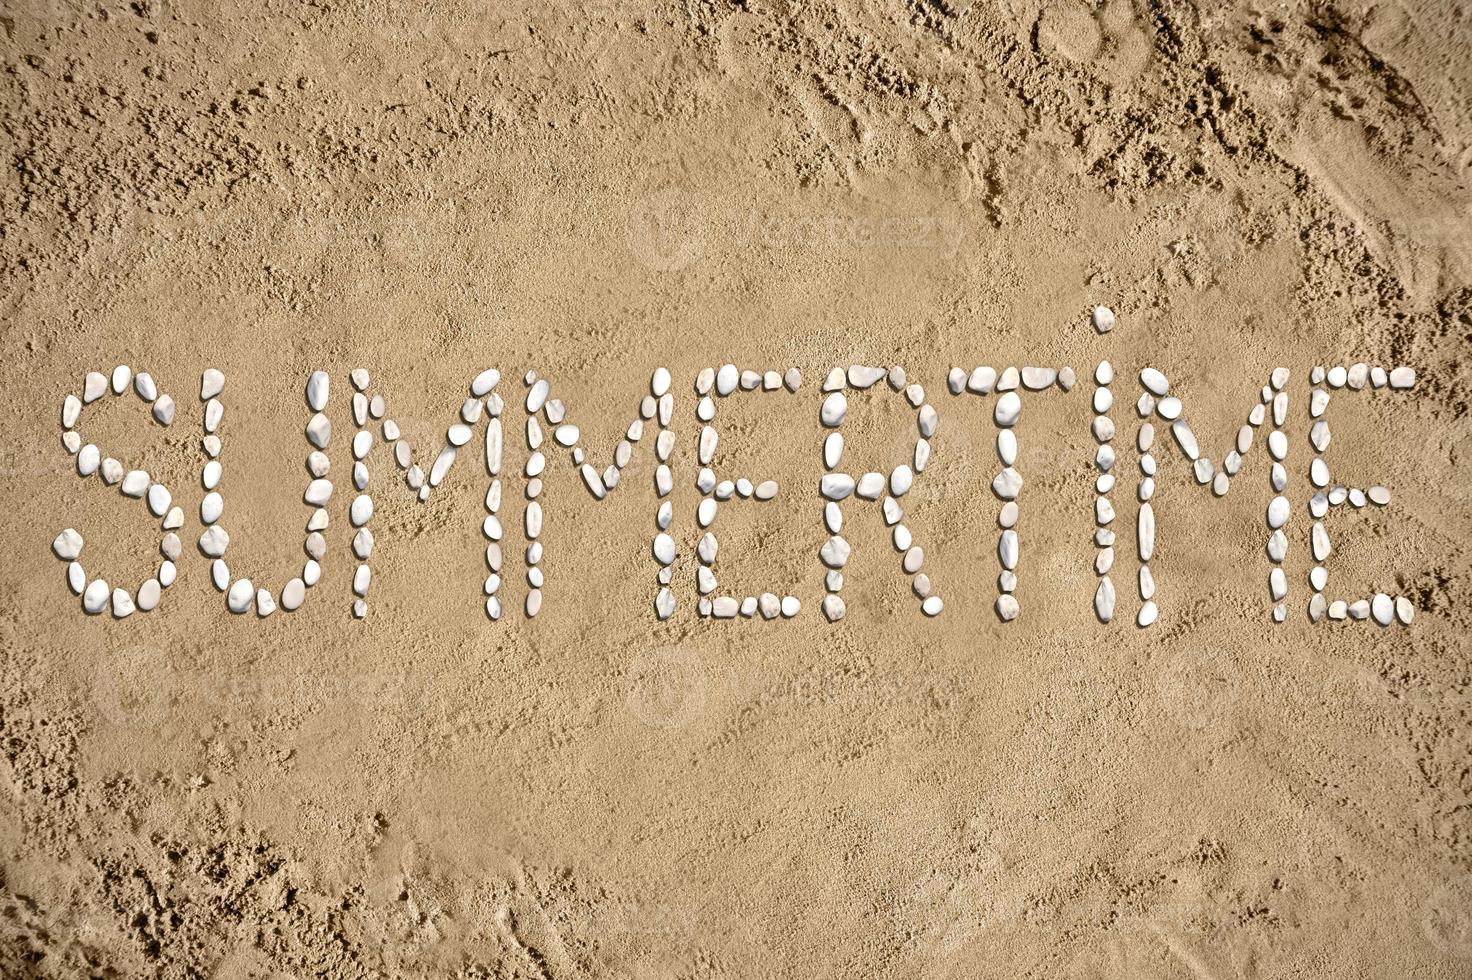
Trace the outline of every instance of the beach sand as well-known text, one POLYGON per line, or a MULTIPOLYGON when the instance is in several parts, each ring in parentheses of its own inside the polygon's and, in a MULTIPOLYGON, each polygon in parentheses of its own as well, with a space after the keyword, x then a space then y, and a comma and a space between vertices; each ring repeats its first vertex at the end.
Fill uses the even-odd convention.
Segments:
MULTIPOLYGON (((1472 25, 1460 4, 972 3, 967 0, 569 0, 565 3, 299 4, 22 0, 5 8, 0 209, 4 481, 0 699, 0 973, 8 977, 1195 977, 1465 977, 1472 973, 1471 428, 1472 248, 1472 25), (548 468, 542 614, 523 617, 522 479, 506 479, 505 617, 485 615, 484 469, 474 453, 427 503, 416 502, 381 446, 370 459, 377 540, 367 618, 351 616, 349 369, 364 367, 419 453, 434 453, 477 371, 502 370, 512 473, 524 462, 522 374, 549 377, 601 470, 660 365, 675 378, 675 616, 655 618, 653 454, 646 434, 615 493, 596 503, 563 455, 548 468), (820 385, 830 367, 902 365, 940 413, 933 458, 904 503, 944 613, 923 617, 875 504, 847 503, 846 617, 823 619, 820 385), (1135 379, 1147 364, 1168 374, 1208 455, 1221 459, 1275 366, 1290 368, 1288 620, 1273 624, 1264 551, 1269 461, 1259 443, 1224 499, 1196 485, 1174 444, 1160 446, 1157 625, 1135 627, 1135 379), (87 571, 132 587, 158 566, 159 528, 140 503, 78 476, 59 440, 62 398, 120 362, 151 373, 179 404, 167 430, 132 395, 87 406, 86 441, 168 483, 187 517, 179 579, 153 613, 85 616, 50 543, 68 525, 84 534, 87 571), (297 613, 230 616, 199 552, 201 371, 224 371, 223 486, 231 568, 276 591, 302 567, 308 373, 332 377, 334 495, 323 579, 297 613), (1309 621, 1310 368, 1358 362, 1415 368, 1416 389, 1334 393, 1334 480, 1391 488, 1389 507, 1334 510, 1330 599, 1401 593, 1417 606, 1410 626, 1309 621), (696 372, 723 364, 804 373, 801 389, 722 399, 718 474, 779 481, 777 500, 721 506, 719 577, 736 595, 792 592, 804 605, 796 619, 711 621, 696 615, 696 372), (1080 384, 1022 400, 1020 619, 998 620, 994 399, 948 393, 947 371, 981 365, 1074 367, 1080 384), (1119 618, 1094 618, 1092 371, 1102 358, 1115 365, 1119 618), (1107 335, 1089 323, 1097 303, 1118 312, 1107 335)), ((847 468, 887 470, 913 452, 916 413, 883 384, 849 399, 847 468)))

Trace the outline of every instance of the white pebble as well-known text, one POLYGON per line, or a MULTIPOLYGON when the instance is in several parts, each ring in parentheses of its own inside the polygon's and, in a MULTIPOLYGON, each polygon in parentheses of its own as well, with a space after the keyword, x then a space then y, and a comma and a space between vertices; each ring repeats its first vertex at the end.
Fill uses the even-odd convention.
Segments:
POLYGON ((847 408, 847 401, 845 396, 841 391, 829 394, 825 399, 822 405, 820 415, 822 423, 826 426, 833 427, 840 425, 846 416, 847 408))
POLYGON ((306 390, 306 395, 309 406, 315 411, 323 411, 327 404, 329 393, 329 377, 325 371, 314 371, 309 377, 306 390))

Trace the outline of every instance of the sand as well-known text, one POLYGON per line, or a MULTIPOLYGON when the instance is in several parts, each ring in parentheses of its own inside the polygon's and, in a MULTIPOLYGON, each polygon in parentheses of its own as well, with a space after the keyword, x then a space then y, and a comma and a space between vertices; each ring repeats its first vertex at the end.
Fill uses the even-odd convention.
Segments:
MULTIPOLYGON (((1362 5, 579 0, 541 5, 22 0, 5 8, 0 207, 4 483, 0 701, 0 973, 7 977, 1465 977, 1472 973, 1472 743, 1469 738, 1469 339, 1472 335, 1472 54, 1465 6, 1418 0, 1362 5), (90 437, 169 482, 198 535, 200 371, 227 373, 224 461, 232 563, 276 589, 300 568, 306 375, 332 372, 338 478, 346 479, 347 370, 366 366, 418 443, 440 439, 476 370, 498 365, 513 396, 526 369, 551 377, 603 463, 657 364, 675 374, 680 613, 653 617, 651 457, 636 453, 624 488, 595 504, 565 463, 548 479, 544 612, 489 622, 482 608, 481 478, 468 465, 427 505, 415 503, 380 456, 370 616, 352 620, 345 498, 338 497, 324 582, 295 616, 231 617, 192 548, 160 610, 119 622, 82 615, 49 542, 69 524, 86 534, 89 569, 131 583, 154 567, 158 536, 136 503, 77 478, 58 440, 62 396, 119 362, 150 371, 181 405, 172 429, 147 426, 137 400, 107 399, 86 417, 90 437), (1275 365, 1293 370, 1289 621, 1273 625, 1263 550, 1267 470, 1261 451, 1222 501, 1194 486, 1178 456, 1158 495, 1160 624, 1133 628, 1135 556, 1120 549, 1121 624, 1094 621, 1088 385, 1026 403, 1020 620, 997 621, 991 404, 944 392, 952 365, 1070 364, 1085 378, 1107 356, 1121 372, 1121 534, 1133 534, 1132 378, 1152 363, 1181 389, 1202 442, 1219 458, 1275 365), (853 511, 845 620, 822 620, 819 381, 830 366, 902 363, 941 411, 934 459, 906 506, 946 612, 922 618, 875 512, 853 511), (720 576, 737 591, 794 591, 806 606, 796 621, 712 623, 694 616, 694 373, 729 360, 754 369, 800 367, 803 390, 723 403, 723 467, 782 483, 777 501, 722 508, 720 576), (1308 369, 1359 360, 1416 367, 1416 391, 1335 396, 1335 478, 1392 488, 1392 505, 1336 518, 1331 593, 1404 592, 1419 608, 1410 628, 1308 622, 1308 369), (1096 302, 1119 311, 1107 337, 1087 322, 1096 302)), ((894 465, 914 445, 913 411, 878 393, 850 413, 853 469, 894 465)), ((514 564, 505 578, 513 608, 526 589, 514 564)))

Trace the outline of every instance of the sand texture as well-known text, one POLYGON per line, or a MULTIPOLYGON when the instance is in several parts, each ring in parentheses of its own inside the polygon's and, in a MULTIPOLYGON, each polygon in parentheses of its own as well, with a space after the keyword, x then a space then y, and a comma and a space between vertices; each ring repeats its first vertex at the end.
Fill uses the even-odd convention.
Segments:
MULTIPOLYGON (((11 0, 0 11, 1 467, 0 542, 0 977, 281 978, 1464 978, 1472 976, 1472 348, 1472 9, 1450 0, 1265 4, 1126 0, 559 0, 555 2, 11 0), (651 437, 608 500, 595 502, 562 456, 545 475, 545 608, 525 618, 521 478, 506 480, 506 617, 484 613, 486 471, 471 453, 427 504, 416 502, 382 446, 371 459, 377 543, 368 618, 351 617, 349 369, 367 367, 406 436, 432 454, 480 369, 502 369, 513 473, 525 460, 522 374, 549 377, 600 470, 606 465, 659 364, 674 374, 676 616, 656 620, 651 437), (875 505, 849 508, 844 620, 823 619, 820 384, 831 366, 902 364, 940 412, 933 457, 904 504, 945 613, 923 617, 875 505), (1204 446, 1219 460, 1275 366, 1290 368, 1288 619, 1274 625, 1264 552, 1269 461, 1259 446, 1224 499, 1196 485, 1175 446, 1159 453, 1159 624, 1135 627, 1135 377, 1148 364, 1168 373, 1204 446), (86 617, 50 542, 68 525, 86 535, 86 568, 132 587, 158 565, 159 529, 139 503, 78 475, 59 438, 62 398, 120 362, 151 373, 179 404, 166 430, 131 396, 87 407, 87 440, 168 482, 187 517, 179 579, 156 612, 86 617), (276 590, 302 567, 308 373, 331 373, 334 495, 324 578, 296 614, 230 616, 199 552, 201 372, 225 372, 224 493, 231 566, 276 590), (1331 594, 1402 593, 1418 608, 1411 626, 1309 622, 1309 371, 1359 361, 1416 368, 1415 390, 1334 393, 1334 479, 1392 489, 1389 507, 1334 513, 1331 594), (780 481, 777 500, 721 507, 721 585, 800 597, 796 620, 711 622, 696 615, 696 372, 725 364, 804 373, 802 389, 723 399, 718 472, 780 481), (1072 365, 1078 387, 1024 398, 1018 621, 999 622, 993 400, 948 393, 948 369, 1072 365), (1103 357, 1117 367, 1119 622, 1094 619, 1092 372, 1103 357), (1108 335, 1089 324, 1096 303, 1118 311, 1108 335)), ((883 384, 849 400, 847 467, 887 470, 913 450, 916 412, 883 384)))

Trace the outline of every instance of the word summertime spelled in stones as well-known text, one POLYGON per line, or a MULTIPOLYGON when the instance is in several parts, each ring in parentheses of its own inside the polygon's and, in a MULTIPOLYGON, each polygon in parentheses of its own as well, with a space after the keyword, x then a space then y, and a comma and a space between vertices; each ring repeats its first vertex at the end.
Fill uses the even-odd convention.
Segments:
MULTIPOLYGON (((477 373, 439 452, 429 462, 417 459, 365 369, 351 370, 351 529, 353 616, 367 616, 374 543, 368 461, 376 444, 388 447, 408 487, 422 503, 442 484, 479 425, 488 480, 482 530, 486 543, 485 611, 492 620, 503 617, 503 446, 507 427, 524 430, 529 455, 524 465, 525 617, 536 617, 543 606, 543 476, 551 456, 566 456, 592 497, 602 500, 615 490, 637 447, 650 435, 656 453, 653 611, 660 620, 674 616, 678 603, 673 570, 678 554, 672 505, 675 395, 669 370, 659 367, 606 468, 594 466, 578 428, 546 378, 525 374, 524 427, 509 420, 496 368, 477 373)), ((851 510, 873 506, 886 526, 922 614, 939 616, 945 604, 926 571, 923 546, 904 518, 903 501, 929 464, 939 413, 901 367, 853 366, 832 369, 821 385, 822 475, 818 483, 828 537, 816 556, 827 569, 821 611, 830 622, 844 618, 844 570, 852 551, 841 530, 851 510), (914 451, 886 472, 845 472, 843 427, 849 398, 886 387, 916 412, 914 451)), ((1150 564, 1156 553, 1158 524, 1152 507, 1159 453, 1171 455, 1156 427, 1166 428, 1200 486, 1224 497, 1259 440, 1268 447, 1271 497, 1265 511, 1268 592, 1275 622, 1286 620, 1289 586, 1282 564, 1288 551, 1288 369, 1275 368, 1220 463, 1203 451, 1165 374, 1148 366, 1139 372, 1136 439, 1140 472, 1135 489, 1139 604, 1133 619, 1142 628, 1157 622, 1156 583, 1150 564)), ((82 563, 83 535, 69 526, 52 543, 84 612, 122 618, 156 609, 178 575, 185 515, 169 489, 142 470, 132 470, 83 438, 79 426, 85 407, 106 395, 136 392, 160 427, 174 423, 177 403, 147 374, 119 364, 109 374, 87 373, 80 396, 67 394, 61 409, 62 441, 82 478, 94 477, 141 501, 162 526, 161 563, 134 591, 88 575, 82 563)), ((307 520, 302 570, 273 592, 226 564, 230 535, 223 524, 224 375, 214 368, 204 371, 199 392, 203 407, 201 533, 195 542, 230 613, 266 616, 300 609, 319 579, 328 548, 332 423, 327 416, 330 376, 317 370, 307 380, 307 520)), ((780 492, 774 480, 718 478, 713 466, 719 439, 716 414, 721 400, 741 394, 796 394, 803 384, 799 370, 742 370, 730 364, 701 370, 694 380, 698 437, 696 609, 701 616, 721 619, 797 617, 803 604, 793 594, 728 595, 716 575, 718 509, 730 500, 770 501, 780 492)), ((1372 620, 1382 626, 1411 623, 1415 609, 1407 597, 1378 592, 1369 598, 1329 599, 1326 561, 1333 547, 1324 521, 1331 507, 1386 506, 1391 496, 1386 486, 1348 487, 1335 483, 1323 455, 1331 440, 1326 414, 1332 392, 1413 388, 1415 371, 1356 363, 1310 371, 1309 440, 1316 454, 1309 465, 1312 567, 1307 614, 1311 620, 1372 620)), ((946 383, 950 395, 992 398, 998 467, 991 489, 999 500, 995 613, 1004 622, 1016 621, 1023 474, 1018 470, 1018 424, 1025 400, 1072 392, 1078 379, 1071 367, 950 368, 946 383)), ((1102 360, 1093 371, 1091 431, 1096 444, 1094 611, 1102 624, 1115 621, 1115 394, 1119 389, 1112 364, 1102 360)), ((1102 307, 1094 315, 1102 333, 1114 320, 1102 307)))

